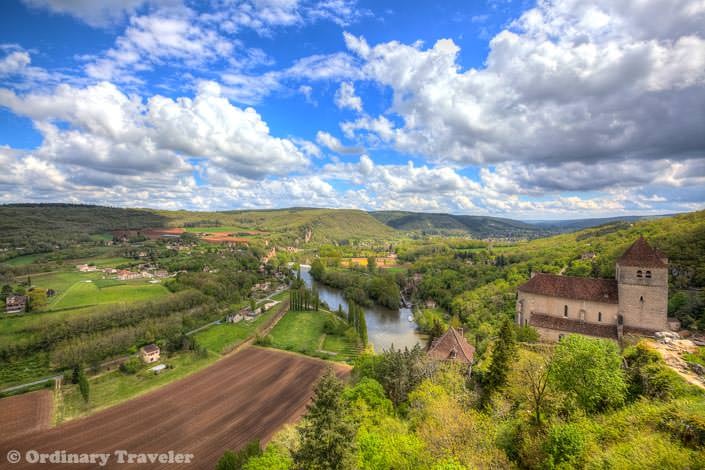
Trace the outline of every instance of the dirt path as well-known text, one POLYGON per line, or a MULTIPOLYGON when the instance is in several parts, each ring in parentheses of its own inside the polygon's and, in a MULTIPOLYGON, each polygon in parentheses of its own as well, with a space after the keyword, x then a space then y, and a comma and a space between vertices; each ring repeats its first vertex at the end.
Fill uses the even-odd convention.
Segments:
MULTIPOLYGON (((32 448, 43 453, 61 449, 71 453, 87 453, 104 452, 113 455, 106 468, 131 468, 125 465, 118 465, 114 456, 116 450, 142 453, 171 451, 194 455, 190 468, 212 468, 225 450, 239 448, 253 439, 267 440, 285 423, 294 421, 302 415, 311 396, 313 385, 329 364, 324 361, 262 348, 250 347, 226 357, 204 370, 127 402, 107 409, 85 418, 75 420, 54 428, 11 437, 3 431, 0 441, 0 468, 5 462, 5 455, 11 449, 18 449, 23 456, 32 448)), ((31 465, 23 460, 11 468, 43 468, 49 465, 31 465)), ((138 468, 170 468, 174 465, 147 464, 138 468)), ((59 468, 87 468, 86 466, 65 464, 59 468)), ((343 375, 347 372, 338 368, 339 374, 343 375)))
POLYGON ((699 387, 705 390, 705 382, 687 366, 687 363, 682 359, 681 354, 688 352, 694 352, 697 348, 690 340, 674 340, 669 343, 663 343, 651 340, 649 344, 661 354, 666 364, 671 368, 689 383, 699 387))

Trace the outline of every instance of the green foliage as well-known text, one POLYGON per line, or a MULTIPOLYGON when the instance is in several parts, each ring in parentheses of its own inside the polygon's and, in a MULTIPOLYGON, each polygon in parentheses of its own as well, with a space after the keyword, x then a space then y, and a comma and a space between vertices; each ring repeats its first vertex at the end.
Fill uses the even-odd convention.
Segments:
POLYGON ((351 464, 354 448, 355 426, 347 412, 346 403, 343 399, 342 394, 344 385, 330 368, 320 380, 316 386, 313 399, 302 422, 297 428, 300 438, 300 446, 294 454, 294 468, 299 469, 331 470, 348 468, 351 464))
POLYGON ((544 448, 547 455, 546 468, 574 468, 581 457, 587 446, 587 442, 590 438, 589 434, 578 423, 570 423, 566 424, 558 424, 551 427, 548 433, 544 448))
POLYGON ((280 445, 271 445, 270 443, 261 455, 252 457, 242 466, 243 470, 287 470, 291 468, 293 464, 293 460, 288 451, 280 445))
POLYGON ((482 380, 483 390, 483 401, 487 402, 490 396, 506 384, 511 362, 513 361, 516 355, 516 343, 514 327, 513 323, 507 318, 505 318, 500 329, 498 338, 495 342, 492 351, 492 356, 490 364, 482 380))
POLYGON ((535 343, 539 341, 539 336, 538 332, 534 327, 527 325, 526 326, 522 325, 516 327, 516 338, 517 342, 530 343, 535 343))
POLYGON ((120 371, 126 374, 136 374, 142 367, 142 361, 137 357, 133 357, 128 360, 122 363, 119 367, 120 371))
POLYGON ((368 377, 373 378, 382 385, 387 395, 396 406, 406 400, 408 395, 423 379, 427 374, 425 359, 425 354, 418 344, 412 349, 405 348, 397 350, 392 347, 380 355, 372 357, 364 356, 356 363, 354 372, 359 377, 368 377))
POLYGON ((80 368, 78 379, 78 386, 82 397, 85 402, 88 402, 90 398, 90 386, 87 378, 84 373, 83 368, 80 368))
POLYGON ((215 470, 237 470, 237 466, 235 454, 233 451, 225 451, 224 455, 219 459, 216 465, 215 470))
POLYGON ((590 338, 578 335, 568 335, 561 340, 556 347, 550 369, 550 381, 559 390, 576 399, 578 405, 588 412, 594 412, 607 408, 612 408, 620 406, 624 403, 627 386, 621 364, 621 359, 616 345, 608 340, 590 338))
POLYGON ((685 395, 688 391, 686 385, 676 372, 667 367, 660 354, 649 346, 646 341, 640 341, 637 345, 626 349, 623 354, 628 385, 628 393, 631 400, 643 396, 652 399, 667 400, 671 398, 685 395))

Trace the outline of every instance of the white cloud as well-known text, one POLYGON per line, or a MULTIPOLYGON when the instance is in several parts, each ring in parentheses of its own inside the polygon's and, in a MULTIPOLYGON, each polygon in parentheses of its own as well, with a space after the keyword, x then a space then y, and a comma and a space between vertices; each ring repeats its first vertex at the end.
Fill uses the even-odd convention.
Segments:
POLYGON ((318 144, 323 146, 336 153, 343 154, 358 154, 363 153, 364 149, 357 147, 349 147, 342 144, 339 139, 324 131, 318 131, 316 135, 316 140, 318 144))
POLYGON ((149 15, 131 17, 129 25, 122 36, 118 37, 114 47, 106 52, 104 56, 86 65, 86 73, 95 79, 102 80, 136 81, 135 73, 150 69, 157 64, 164 64, 166 60, 170 66, 181 64, 192 68, 205 63, 230 56, 233 51, 233 43, 226 39, 210 28, 199 23, 194 12, 186 8, 179 8, 160 11, 149 15))
MULTIPOLYGON (((603 161, 679 160, 702 157, 705 146, 705 115, 700 111, 705 105, 705 3, 655 0, 614 2, 597 0, 589 2, 575 0, 553 1, 543 0, 491 40, 485 68, 463 70, 458 62, 459 48, 452 40, 444 39, 425 49, 420 43, 406 45, 395 41, 371 46, 362 38, 345 33, 347 48, 363 60, 366 77, 393 89, 393 101, 389 111, 403 119, 403 125, 392 132, 390 125, 375 130, 370 118, 340 125, 349 138, 359 129, 379 133, 381 140, 390 140, 400 152, 424 156, 432 161, 463 165, 511 164, 550 167, 573 163, 585 166, 588 180, 591 166, 603 161)), ((593 184, 579 185, 582 190, 600 186, 600 179, 592 177, 593 184)), ((638 176, 626 174, 627 180, 638 176)))
POLYGON ((339 89, 336 91, 335 98, 335 103, 337 107, 342 109, 347 108, 360 112, 362 111, 362 99, 355 94, 354 84, 350 82, 342 82, 339 89))
POLYGON ((307 167, 308 160, 292 141, 271 136, 267 125, 254 109, 233 107, 221 94, 220 87, 212 82, 202 82, 194 98, 172 99, 157 95, 144 101, 138 96, 127 96, 110 83, 104 82, 87 88, 76 88, 65 85, 58 87, 54 94, 29 94, 21 97, 6 89, 0 89, 0 105, 10 108, 13 112, 32 118, 45 139, 35 153, 51 161, 80 166, 113 174, 127 174, 189 171, 186 158, 203 158, 222 170, 247 178, 262 178, 268 175, 286 173, 307 167), (67 129, 58 128, 53 121, 69 124, 67 129))
POLYGON ((133 13, 139 9, 144 4, 148 3, 148 0, 23 0, 25 4, 31 7, 46 9, 55 13, 68 14, 77 18, 92 26, 98 26, 103 27, 122 20, 125 16, 133 13))

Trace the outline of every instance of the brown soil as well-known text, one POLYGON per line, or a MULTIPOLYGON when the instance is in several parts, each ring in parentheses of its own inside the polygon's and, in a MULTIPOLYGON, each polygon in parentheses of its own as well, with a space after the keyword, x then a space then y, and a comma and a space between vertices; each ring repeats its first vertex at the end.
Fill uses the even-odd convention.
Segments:
MULTIPOLYGON (((51 424, 53 408, 53 396, 51 391, 47 390, 42 390, 1 399, 0 400, 0 441, 9 436, 19 436, 25 434, 41 431, 49 428, 51 424)), ((0 455, 0 459, 4 459, 4 456, 0 455)))
MULTIPOLYGON (((5 432, 0 438, 0 468, 9 449, 16 449, 23 453, 30 449, 48 452, 59 450, 76 453, 106 452, 111 454, 118 449, 136 453, 173 451, 179 453, 194 454, 190 468, 212 469, 225 450, 239 448, 253 439, 267 440, 285 423, 294 421, 302 415, 311 396, 313 386, 328 365, 324 361, 260 348, 250 347, 227 357, 204 370, 152 392, 85 418, 72 421, 53 429, 36 432, 22 437, 5 438, 5 432)), ((141 464, 139 468, 171 468, 174 464, 141 464)), ((107 468, 130 468, 130 465, 118 465, 113 454, 107 468)), ((13 469, 48 466, 21 463, 12 466, 13 469)), ((61 465, 60 468, 88 468, 84 465, 61 465)), ((337 369, 341 375, 346 373, 344 369, 337 369)))

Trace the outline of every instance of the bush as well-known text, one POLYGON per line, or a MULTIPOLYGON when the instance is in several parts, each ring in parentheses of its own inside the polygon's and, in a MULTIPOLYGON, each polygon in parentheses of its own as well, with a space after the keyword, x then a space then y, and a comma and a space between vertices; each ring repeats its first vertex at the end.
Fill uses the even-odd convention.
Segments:
POLYGON ((135 374, 142 368, 142 361, 138 357, 134 357, 123 363, 119 366, 120 371, 126 374, 135 374))
POLYGON ((271 346, 273 342, 273 339, 271 335, 261 336, 257 335, 255 342, 255 344, 262 346, 267 347, 271 346))
POLYGON ((554 425, 549 431, 544 447, 547 457, 546 468, 570 468, 574 467, 581 457, 591 436, 586 432, 576 423, 554 425))

